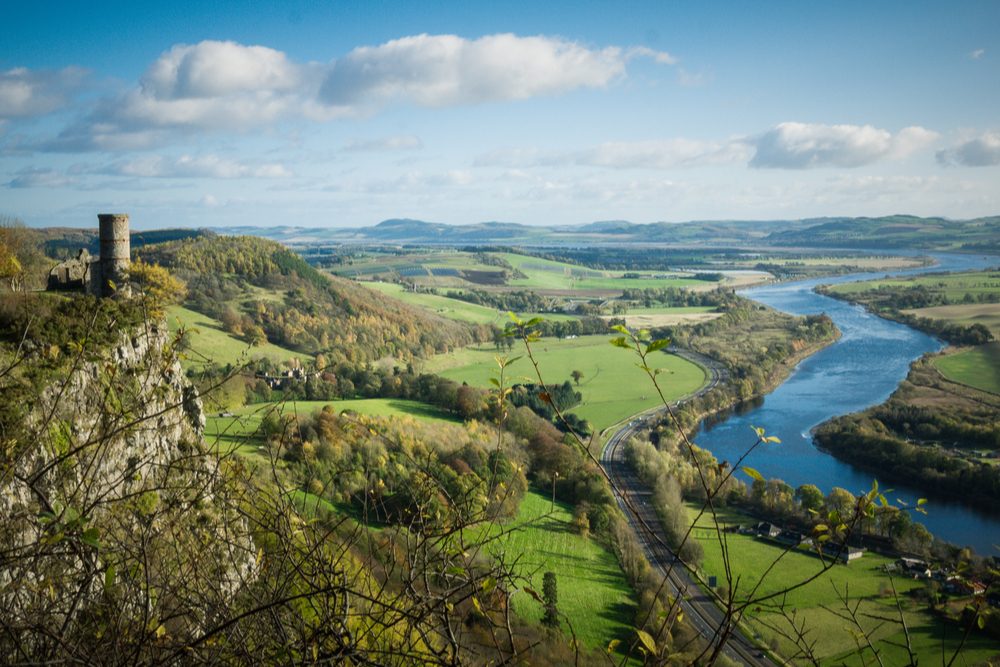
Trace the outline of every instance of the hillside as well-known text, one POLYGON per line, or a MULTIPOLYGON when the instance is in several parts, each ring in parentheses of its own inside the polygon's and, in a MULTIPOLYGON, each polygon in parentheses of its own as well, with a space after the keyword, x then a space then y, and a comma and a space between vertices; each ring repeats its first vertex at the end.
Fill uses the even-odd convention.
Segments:
POLYGON ((138 254, 147 261, 163 265, 187 282, 188 294, 184 306, 221 321, 226 331, 250 342, 268 342, 306 354, 323 354, 333 361, 367 362, 389 357, 406 360, 468 344, 484 333, 471 327, 432 315, 347 280, 323 275, 277 242, 251 237, 201 237, 145 248, 138 254))

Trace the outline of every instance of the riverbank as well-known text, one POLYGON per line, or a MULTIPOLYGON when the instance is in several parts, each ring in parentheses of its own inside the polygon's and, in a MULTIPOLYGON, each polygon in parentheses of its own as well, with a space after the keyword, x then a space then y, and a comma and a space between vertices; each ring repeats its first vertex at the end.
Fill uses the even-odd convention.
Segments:
MULTIPOLYGON (((783 311, 798 315, 826 313, 842 333, 840 340, 799 363, 789 378, 756 406, 719 422, 706 421, 694 441, 721 460, 736 461, 744 453, 751 427, 760 426, 782 442, 759 447, 743 462, 766 477, 783 480, 794 488, 806 484, 817 484, 826 493, 836 486, 858 494, 871 488, 873 475, 816 448, 810 431, 822 422, 884 403, 907 375, 912 361, 943 347, 939 341, 909 327, 876 316, 855 305, 816 294, 811 290, 815 285, 885 278, 885 274, 869 274, 783 284, 748 290, 744 295, 783 311)), ((977 511, 963 503, 931 498, 927 515, 918 518, 930 531, 943 540, 973 547, 981 553, 993 553, 994 536, 1000 535, 1000 518, 977 511)), ((996 258, 935 255, 941 271, 980 270, 997 262, 996 258)), ((894 491, 886 494, 890 502, 903 501, 910 503, 928 494, 904 482, 891 485, 894 491)))
POLYGON ((682 431, 690 440, 701 429, 704 422, 739 406, 759 400, 782 384, 801 362, 839 340, 841 333, 828 318, 822 315, 805 318, 791 318, 772 309, 757 305, 748 317, 735 316, 721 325, 697 335, 679 337, 678 344, 715 361, 723 370, 714 384, 707 390, 674 406, 676 422, 664 420, 660 433, 666 445, 682 441, 682 431))

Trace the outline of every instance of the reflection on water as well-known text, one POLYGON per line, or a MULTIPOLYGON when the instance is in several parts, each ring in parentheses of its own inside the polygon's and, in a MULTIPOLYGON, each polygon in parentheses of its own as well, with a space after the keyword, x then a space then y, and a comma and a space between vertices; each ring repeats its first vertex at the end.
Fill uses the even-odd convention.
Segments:
MULTIPOLYGON (((802 362, 788 379, 773 392, 752 405, 744 404, 705 423, 694 440, 722 460, 735 461, 754 442, 753 426, 760 426, 781 439, 781 444, 769 444, 754 451, 745 462, 767 476, 781 479, 795 487, 810 482, 827 492, 836 485, 857 493, 869 490, 873 477, 816 449, 809 431, 832 417, 855 412, 885 401, 907 374, 910 363, 925 353, 941 349, 941 341, 908 327, 867 313, 865 309, 813 293, 814 285, 883 277, 883 273, 810 280, 750 289, 742 294, 794 315, 827 313, 843 333, 839 341, 802 362)), ((992 544, 1000 539, 1000 516, 989 516, 956 503, 931 500, 928 515, 921 519, 935 535, 958 544, 971 546, 983 554, 997 553, 992 544)), ((965 270, 997 265, 997 257, 939 255, 940 270, 965 270)), ((895 483, 893 497, 912 503, 924 493, 895 483)), ((893 273, 896 275, 928 271, 923 269, 893 273)))

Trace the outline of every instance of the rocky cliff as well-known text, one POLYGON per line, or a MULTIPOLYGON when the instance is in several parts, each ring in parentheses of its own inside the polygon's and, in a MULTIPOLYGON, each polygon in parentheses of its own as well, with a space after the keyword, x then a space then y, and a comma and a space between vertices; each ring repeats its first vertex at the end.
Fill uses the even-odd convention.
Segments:
MULTIPOLYGON (((3 610, 0 662, 72 656, 89 660, 93 651, 108 650, 101 637, 137 637, 146 633, 155 639, 194 636, 224 612, 233 596, 255 577, 255 549, 215 454, 206 451, 202 438, 204 419, 197 392, 185 380, 164 326, 146 323, 118 336, 116 342, 93 350, 82 344, 38 392, 34 405, 23 406, 17 430, 5 430, 0 470, 0 606, 3 610)), ((43 345, 16 362, 18 371, 40 362, 47 348, 43 345)))

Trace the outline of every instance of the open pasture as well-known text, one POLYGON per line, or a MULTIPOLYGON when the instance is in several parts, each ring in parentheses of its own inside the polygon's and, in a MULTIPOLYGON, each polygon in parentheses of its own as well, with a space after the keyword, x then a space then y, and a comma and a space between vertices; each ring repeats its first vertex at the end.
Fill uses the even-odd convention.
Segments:
MULTIPOLYGON (((631 415, 658 405, 659 399, 655 389, 645 373, 636 366, 638 359, 634 353, 610 345, 610 336, 585 336, 572 339, 545 338, 531 345, 545 381, 550 384, 568 381, 573 370, 579 370, 583 375, 577 389, 583 394, 583 402, 571 410, 599 431, 631 415)), ((436 356, 427 361, 424 370, 475 386, 490 387, 490 378, 499 374, 496 358, 498 352, 492 345, 479 345, 436 356)), ((657 377, 668 400, 673 400, 694 392, 706 382, 706 372, 699 366, 679 357, 659 352, 650 357, 650 364, 664 371, 657 377)), ((530 360, 523 356, 507 368, 505 384, 537 382, 530 360)), ((524 354, 523 343, 518 342, 509 354, 513 357, 524 354)))
POLYGON ((947 379, 995 394, 1000 394, 1000 342, 994 342, 934 358, 932 363, 947 379))
MULTIPOLYGON (((572 507, 559 502, 552 504, 550 498, 530 490, 523 499, 516 519, 504 528, 508 533, 498 538, 488 549, 509 555, 520 554, 519 573, 526 578, 525 583, 541 595, 544 573, 548 571, 557 573, 558 611, 567 615, 578 638, 588 649, 603 649, 611 639, 618 638, 627 646, 631 631, 630 624, 637 607, 632 591, 614 555, 594 540, 579 535, 572 528, 572 507)), ((529 621, 540 622, 544 611, 542 605, 522 591, 510 598, 515 613, 529 621)), ((561 628, 569 634, 564 622, 561 628)))
POLYGON ((241 454, 256 454, 259 446, 264 444, 260 434, 261 421, 269 414, 284 415, 309 415, 331 404, 338 413, 349 411, 372 416, 410 417, 424 420, 455 423, 457 418, 433 406, 415 401, 400 399, 354 399, 333 401, 296 401, 257 403, 226 412, 206 415, 205 437, 207 442, 222 451, 238 450, 241 454))
POLYGON ((979 271, 948 274, 925 274, 914 276, 846 283, 832 286, 831 291, 842 294, 852 294, 889 287, 902 288, 923 287, 935 294, 939 294, 950 302, 962 301, 967 293, 975 300, 982 294, 996 294, 1000 289, 1000 271, 979 271))
POLYGON ((183 360, 184 367, 197 366, 208 363, 240 365, 255 359, 266 358, 278 364, 294 358, 305 360, 309 356, 270 343, 254 346, 238 339, 223 330, 222 323, 206 315, 176 305, 168 308, 166 317, 170 331, 174 333, 182 327, 188 331, 189 344, 183 360))
MULTIPOLYGON (((907 594, 924 586, 923 582, 896 575, 891 583, 883 567, 894 560, 871 552, 848 565, 838 564, 821 573, 823 561, 807 552, 787 551, 783 546, 759 540, 753 536, 725 532, 734 582, 738 578, 737 599, 743 599, 756 588, 755 597, 776 593, 792 584, 817 576, 808 584, 749 609, 743 619, 747 626, 784 655, 796 655, 795 645, 780 633, 791 632, 791 621, 809 628, 805 636, 822 665, 860 665, 865 663, 855 654, 855 627, 844 617, 843 594, 852 605, 858 604, 859 619, 882 653, 884 664, 905 664, 905 638, 891 590, 895 586, 915 651, 928 662, 940 657, 943 637, 945 652, 949 654, 961 644, 961 634, 956 626, 947 627, 907 594), (777 559, 777 564, 762 581, 762 576, 777 559)), ((692 534, 704 549, 702 576, 716 575, 721 586, 725 584, 722 550, 710 516, 706 513, 699 520, 692 534)), ((978 664, 996 653, 996 644, 980 635, 973 635, 965 645, 957 664, 978 664)), ((720 525, 751 524, 758 520, 729 508, 718 512, 720 525)), ((690 503, 688 510, 693 521, 698 507, 690 503)))

